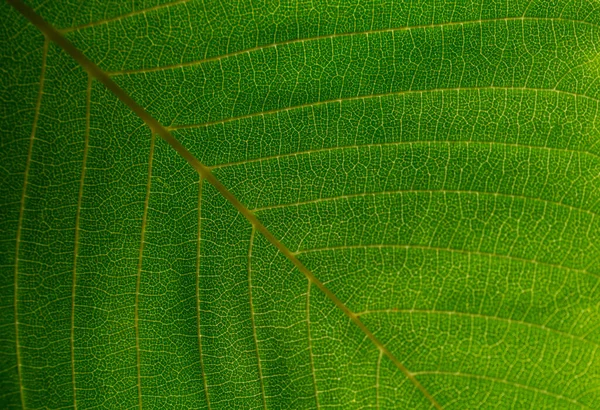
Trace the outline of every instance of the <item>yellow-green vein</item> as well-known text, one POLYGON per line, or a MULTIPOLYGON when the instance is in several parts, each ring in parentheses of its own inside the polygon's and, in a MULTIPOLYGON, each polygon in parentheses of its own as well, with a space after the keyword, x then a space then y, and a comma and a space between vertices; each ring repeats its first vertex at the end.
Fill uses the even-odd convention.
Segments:
POLYGON ((201 212, 203 179, 200 175, 198 185, 198 196, 197 243, 196 268, 196 293, 197 327, 198 339, 199 355, 199 359, 207 405, 208 410, 211 410, 210 400, 208 390, 208 384, 205 371, 202 347, 201 325, 200 310, 201 312, 200 301, 200 271, 201 257, 200 259, 201 251, 201 220, 202 222, 201 212))
POLYGON ((161 4, 151 7, 139 10, 132 11, 132 12, 110 18, 83 24, 76 26, 60 29, 60 32, 65 33, 82 30, 88 28, 113 22, 121 20, 138 15, 143 14, 157 10, 171 7, 179 4, 188 2, 190 0, 175 0, 175 1, 168 3, 161 4))
POLYGON ((89 143, 90 121, 91 97, 92 82, 93 78, 89 75, 86 96, 86 122, 84 136, 84 146, 81 175, 79 187, 75 224, 74 255, 73 263, 72 282, 71 320, 70 344, 71 354, 71 364, 73 391, 73 405, 76 410, 77 408, 76 383, 75 358, 75 317, 76 285, 77 263, 78 256, 80 231, 80 218, 83 195, 85 177, 89 143))
POLYGON ((381 364, 382 354, 381 351, 378 357, 376 369, 376 380, 375 384, 376 394, 376 408, 380 410, 380 370, 381 364))
POLYGON ((311 332, 310 309, 310 302, 311 282, 312 281, 308 280, 307 296, 306 301, 307 323, 307 338, 310 364, 313 382, 315 393, 315 398, 316 408, 320 409, 318 394, 318 389, 317 384, 316 373, 312 348, 311 332))
POLYGON ((24 391, 22 372, 22 361, 19 340, 18 292, 19 283, 18 281, 21 235, 26 204, 27 187, 34 143, 39 117, 44 85, 47 57, 49 45, 49 40, 46 38, 44 42, 42 57, 42 64, 39 87, 35 108, 35 112, 30 137, 27 157, 24 175, 24 179, 20 204, 19 216, 16 235, 15 253, 14 282, 14 302, 15 336, 15 342, 17 369, 20 392, 21 404, 23 409, 26 409, 24 391))
POLYGON ((600 99, 585 94, 552 88, 515 87, 505 86, 480 86, 478 87, 469 87, 435 88, 419 90, 404 90, 389 92, 353 96, 312 102, 262 111, 195 124, 173 124, 167 127, 170 130, 175 130, 191 128, 198 128, 227 123, 251 118, 314 107, 336 103, 340 104, 347 101, 353 101, 414 94, 420 94, 452 92, 456 93, 474 91, 509 91, 532 92, 536 93, 543 92, 585 99, 599 103, 600 99))
POLYGON ((598 279, 600 275, 591 272, 585 269, 580 269, 552 263, 505 254, 501 254, 490 252, 485 252, 477 250, 467 250, 455 248, 430 246, 426 245, 410 244, 364 244, 360 245, 345 245, 306 249, 302 249, 292 253, 297 256, 304 254, 318 252, 322 252, 351 249, 419 249, 459 253, 467 255, 476 255, 517 261, 531 264, 556 268, 588 275, 598 279))
POLYGON ((540 22, 538 21, 560 22, 587 25, 598 29, 596 24, 582 20, 577 20, 565 18, 539 17, 522 17, 511 17, 484 19, 464 21, 439 23, 400 27, 387 28, 339 33, 330 34, 305 38, 294 39, 263 45, 208 58, 183 63, 173 64, 158 67, 115 71, 108 73, 111 76, 154 72, 200 65, 206 63, 220 60, 271 48, 275 48, 291 44, 322 40, 361 35, 368 35, 386 33, 390 33, 420 29, 427 29, 457 26, 463 26, 469 24, 483 24, 483 23, 520 21, 522 22, 531 21, 540 22))
POLYGON ((252 291, 252 251, 255 233, 255 228, 253 227, 251 232, 249 244, 247 261, 249 298, 249 303, 250 315, 253 337, 256 355, 259 379, 262 397, 263 409, 267 409, 264 383, 260 355, 259 351, 254 309, 252 291))
POLYGON ((253 212, 260 212, 268 210, 288 208, 328 202, 358 198, 381 196, 388 196, 415 193, 439 194, 476 195, 516 199, 527 201, 539 202, 544 205, 548 204, 567 209, 571 211, 584 213, 589 215, 592 219, 599 216, 600 214, 590 210, 556 201, 536 197, 527 195, 513 194, 498 192, 491 192, 472 190, 464 190, 456 189, 452 190, 446 189, 406 189, 404 190, 394 190, 351 194, 320 198, 296 202, 285 203, 257 208, 250 210, 253 212))
POLYGON ((500 383, 512 386, 520 389, 527 390, 538 393, 571 403, 585 409, 592 410, 589 406, 583 404, 578 401, 565 396, 532 386, 510 381, 504 379, 493 377, 468 373, 443 371, 420 371, 415 373, 417 375, 439 375, 459 377, 469 378, 489 381, 495 383, 500 383))
POLYGON ((392 308, 388 309, 382 309, 366 310, 361 312, 357 312, 356 315, 361 317, 365 315, 382 314, 420 314, 441 315, 463 317, 472 319, 491 320, 507 323, 509 325, 518 325, 540 330, 549 333, 555 334, 585 343, 593 345, 595 349, 600 348, 600 343, 568 332, 549 327, 545 325, 527 321, 477 313, 455 311, 449 310, 421 309, 399 309, 392 308))
POLYGON ((141 229, 141 233, 136 280, 134 315, 135 338, 137 371, 137 387, 139 404, 139 408, 142 409, 142 396, 141 373, 140 340, 139 327, 139 300, 141 284, 141 276, 143 268, 143 257, 145 241, 145 236, 147 224, 149 201, 151 190, 152 170, 154 150, 155 140, 155 133, 152 133, 150 147, 148 163, 148 171, 146 193, 144 203, 141 229))
POLYGON ((445 144, 449 146, 455 145, 478 146, 486 146, 484 145, 514 148, 526 148, 532 150, 545 150, 550 154, 555 152, 559 153, 561 152, 569 154, 588 155, 596 160, 600 160, 600 155, 587 150, 581 150, 520 143, 511 143, 498 141, 474 140, 468 140, 424 140, 396 141, 373 143, 343 145, 318 148, 286 153, 270 155, 225 163, 216 164, 209 167, 211 170, 249 164, 253 164, 276 159, 283 159, 301 156, 310 154, 329 153, 339 150, 370 148, 375 148, 394 147, 404 145, 420 145, 445 144))

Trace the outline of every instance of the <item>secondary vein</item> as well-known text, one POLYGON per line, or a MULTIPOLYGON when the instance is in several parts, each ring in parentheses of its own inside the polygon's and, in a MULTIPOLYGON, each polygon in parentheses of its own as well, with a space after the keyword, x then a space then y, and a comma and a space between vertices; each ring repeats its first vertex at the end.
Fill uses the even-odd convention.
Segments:
POLYGON ((138 15, 165 8, 168 8, 179 4, 188 2, 190 0, 178 0, 168 3, 161 4, 151 7, 139 10, 138 10, 111 18, 96 21, 62 29, 59 30, 63 33, 67 33, 80 30, 121 20, 138 15))
POLYGON ((200 307, 200 271, 201 239, 201 212, 202 196, 203 178, 200 176, 198 186, 198 215, 197 244, 196 267, 196 298, 197 320, 198 345, 199 347, 199 359, 207 405, 208 410, 211 410, 210 400, 208 390, 208 384, 205 371, 203 358, 201 330, 200 307))
POLYGON ((88 82, 86 96, 86 123, 84 137, 84 150, 83 155, 81 176, 80 180, 75 225, 74 253, 72 279, 71 323, 70 343, 71 353, 71 363, 73 392, 73 405, 75 410, 77 409, 76 384, 75 359, 75 311, 76 289, 76 279, 80 232, 80 218, 83 195, 85 177, 89 142, 90 120, 92 77, 88 75, 88 82))
POLYGON ((487 257, 498 258, 517 261, 530 264, 556 268, 588 275, 596 279, 600 278, 600 274, 594 273, 588 270, 584 269, 575 268, 563 265, 540 261, 536 259, 529 259, 517 256, 513 256, 508 254, 500 254, 493 252, 488 252, 477 250, 469 250, 447 247, 440 247, 427 245, 411 244, 389 244, 381 243, 379 244, 340 245, 326 247, 301 249, 295 252, 293 252, 295 256, 309 253, 356 249, 419 249, 437 251, 441 251, 457 253, 468 255, 477 255, 487 257))
POLYGON ((19 286, 18 278, 19 272, 19 260, 22 229, 24 216, 28 182, 34 142, 36 134, 43 92, 47 61, 47 57, 49 45, 48 39, 46 38, 43 46, 42 63, 40 78, 40 83, 36 102, 34 118, 29 142, 28 153, 24 175, 24 180, 20 204, 20 209, 16 236, 15 253, 14 286, 14 305, 15 327, 15 342, 18 378, 19 382, 20 394, 22 408, 26 409, 24 394, 24 390, 22 372, 22 363, 19 340, 18 294, 19 286))
POLYGON ((376 408, 379 410, 380 408, 380 373, 382 354, 381 351, 378 357, 376 369, 376 381, 375 385, 376 393, 376 408))
POLYGON ((298 43, 303 44, 307 42, 343 37, 389 33, 419 29, 429 29, 456 26, 463 26, 469 24, 480 24, 493 22, 530 21, 538 21, 561 22, 586 25, 595 28, 599 28, 598 25, 587 21, 564 18, 540 17, 522 17, 509 17, 438 23, 368 30, 329 34, 304 38, 300 38, 282 41, 254 47, 207 58, 181 63, 171 64, 157 67, 114 71, 108 74, 112 76, 154 72, 200 65, 205 63, 218 61, 229 58, 262 50, 298 43))
POLYGON ((580 212, 590 215, 592 219, 600 216, 600 214, 590 210, 560 202, 532 196, 499 192, 491 192, 472 190, 448 189, 401 189, 399 190, 394 190, 373 192, 357 193, 320 198, 296 202, 285 203, 274 205, 270 205, 252 209, 252 212, 260 212, 268 210, 298 207, 313 204, 317 204, 357 198, 398 195, 405 194, 434 194, 478 195, 492 197, 503 197, 528 201, 533 201, 565 208, 571 211, 580 212))
POLYGON ((470 378, 490 381, 490 382, 506 384, 517 388, 531 391, 575 404, 582 408, 592 410, 590 407, 578 401, 560 394, 555 393, 529 385, 527 385, 495 377, 488 376, 469 373, 444 371, 421 371, 416 373, 419 375, 441 375, 459 377, 470 378))
POLYGON ((248 267, 248 278, 249 298, 250 314, 252 329, 257 361, 259 379, 261 390, 263 406, 265 410, 267 409, 264 383, 261 362, 258 345, 258 341, 256 328, 254 307, 253 303, 252 290, 252 250, 254 242, 255 233, 255 229, 253 226, 251 233, 247 259, 248 267))
POLYGON ((540 324, 528 321, 478 313, 466 312, 447 310, 425 309, 401 309, 391 308, 389 309, 379 309, 367 310, 355 313, 359 316, 378 314, 424 314, 454 316, 459 317, 474 318, 484 320, 493 320, 507 323, 509 325, 518 325, 541 330, 550 333, 556 334, 563 337, 567 337, 584 343, 588 343, 594 345, 595 349, 600 348, 600 343, 590 339, 571 333, 550 327, 544 324, 540 324))
POLYGON ((152 132, 148 164, 148 172, 146 192, 143 211, 141 231, 141 237, 140 244, 136 280, 134 320, 136 348, 137 378, 137 388, 138 392, 139 408, 142 409, 142 398, 141 375, 140 340, 139 331, 139 299, 141 284, 141 276, 143 265, 143 256, 145 241, 145 236, 147 224, 147 220, 149 200, 151 189, 152 170, 154 150, 155 140, 155 134, 152 132))
POLYGON ((310 300, 311 282, 309 279, 308 283, 306 303, 307 321, 307 333, 308 347, 310 362, 312 376, 315 393, 315 398, 316 406, 317 410, 320 409, 319 397, 316 376, 316 371, 314 363, 314 357, 312 349, 310 311, 310 300))
POLYGON ((482 91, 531 92, 538 93, 543 92, 569 96, 573 98, 581 98, 600 103, 600 99, 591 95, 563 90, 552 88, 518 87, 506 86, 492 86, 460 87, 449 87, 445 88, 441 87, 419 90, 403 90, 338 98, 326 100, 316 101, 290 106, 255 112, 248 114, 241 115, 199 123, 192 124, 170 125, 168 130, 175 130, 193 128, 200 128, 253 118, 258 117, 320 106, 335 103, 340 104, 349 101, 356 101, 387 97, 415 94, 422 94, 452 92, 459 93, 459 92, 482 91))

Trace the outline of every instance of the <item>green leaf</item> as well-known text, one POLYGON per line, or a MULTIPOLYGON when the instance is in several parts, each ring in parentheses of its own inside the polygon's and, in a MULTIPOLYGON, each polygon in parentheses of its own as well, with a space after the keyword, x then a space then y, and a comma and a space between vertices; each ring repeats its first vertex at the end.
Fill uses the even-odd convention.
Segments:
POLYGON ((0 408, 205 408, 600 409, 600 3, 596 0, 457 0, 367 0, 305 1, 161 0, 61 2, 8 0, 1 8, 0 203, 0 408))

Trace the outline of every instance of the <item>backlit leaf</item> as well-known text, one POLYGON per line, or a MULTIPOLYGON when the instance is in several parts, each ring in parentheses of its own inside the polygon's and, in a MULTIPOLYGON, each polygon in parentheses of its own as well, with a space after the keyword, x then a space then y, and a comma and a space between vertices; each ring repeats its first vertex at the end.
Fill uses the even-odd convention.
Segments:
POLYGON ((112 92, 53 41, 17 10, 20 0, 1 3, 0 200, 0 408, 220 408, 581 409, 600 409, 600 3, 596 0, 412 0, 258 1, 244 0, 26 1, 29 6, 99 67, 122 91, 112 92), (123 94, 132 97, 149 115, 134 114, 123 102, 123 94), (185 147, 177 151, 165 136, 171 135, 185 147))

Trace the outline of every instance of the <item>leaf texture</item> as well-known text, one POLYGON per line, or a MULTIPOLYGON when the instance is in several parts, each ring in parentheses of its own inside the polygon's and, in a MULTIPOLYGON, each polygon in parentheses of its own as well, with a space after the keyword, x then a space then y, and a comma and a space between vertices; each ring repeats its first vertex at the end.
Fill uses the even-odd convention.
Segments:
POLYGON ((600 408, 600 206, 600 4, 595 0, 441 1, 348 0, 309 2, 178 0, 126 2, 27 2, 186 148, 207 169, 198 173, 157 131, 7 3, 2 3, 0 219, 0 408, 219 408, 592 409, 600 408))

